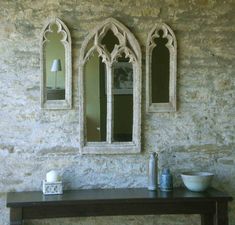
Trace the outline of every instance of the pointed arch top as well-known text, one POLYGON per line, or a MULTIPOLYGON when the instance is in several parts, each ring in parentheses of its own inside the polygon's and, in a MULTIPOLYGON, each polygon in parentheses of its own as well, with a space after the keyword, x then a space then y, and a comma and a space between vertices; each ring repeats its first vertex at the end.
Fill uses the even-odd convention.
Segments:
POLYGON ((166 38, 168 41, 166 44, 166 46, 170 51, 172 54, 176 54, 177 44, 175 35, 173 31, 167 24, 163 23, 157 23, 151 30, 148 35, 147 41, 147 45, 146 45, 148 49, 147 50, 151 51, 156 45, 156 43, 154 43, 154 39, 160 37, 159 32, 160 31, 164 32, 163 33, 162 38, 166 38))
POLYGON ((117 20, 113 18, 109 18, 97 25, 88 35, 85 39, 81 47, 79 62, 80 64, 84 64, 89 57, 92 52, 96 50, 106 63, 111 63, 115 61, 117 57, 121 52, 125 54, 126 57, 130 57, 130 61, 134 61, 141 62, 141 50, 138 42, 134 36, 127 27, 117 20), (104 37, 109 30, 111 30, 118 40, 119 44, 115 46, 112 52, 110 54, 101 42, 104 37), (90 49, 88 44, 92 42, 92 46, 90 49))
POLYGON ((41 39, 41 43, 42 45, 46 42, 48 41, 47 35, 53 32, 52 29, 52 27, 54 24, 57 25, 58 28, 57 33, 63 34, 62 35, 61 43, 71 43, 71 36, 69 30, 63 21, 58 18, 54 17, 51 17, 47 19, 47 21, 44 26, 42 30, 41 39))

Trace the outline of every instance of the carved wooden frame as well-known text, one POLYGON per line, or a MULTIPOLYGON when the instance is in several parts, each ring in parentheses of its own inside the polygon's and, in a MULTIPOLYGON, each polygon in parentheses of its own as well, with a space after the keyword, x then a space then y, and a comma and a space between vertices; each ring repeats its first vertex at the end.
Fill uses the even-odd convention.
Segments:
POLYGON ((67 27, 60 19, 56 18, 49 18, 43 29, 41 36, 41 47, 40 45, 41 52, 40 56, 41 76, 41 107, 47 109, 71 109, 72 105, 72 69, 71 48, 71 38, 70 33, 67 27), (44 71, 44 44, 49 41, 46 36, 47 32, 52 32, 51 26, 55 23, 57 25, 58 29, 57 33, 62 33, 63 37, 61 41, 65 49, 65 100, 47 100, 46 81, 46 77, 44 71))
POLYGON ((125 26, 115 19, 111 18, 108 18, 93 29, 85 39, 81 47, 79 59, 79 77, 78 81, 79 93, 79 109, 80 139, 80 150, 82 154, 110 154, 133 153, 137 153, 141 151, 141 79, 141 50, 138 42, 132 33, 125 26), (94 51, 97 51, 99 55, 102 59, 106 66, 107 74, 107 127, 106 142, 87 142, 86 139, 85 106, 84 101, 85 97, 84 88, 84 65, 94 51), (133 67, 133 125, 132 142, 112 142, 112 109, 113 104, 112 89, 112 65, 121 53, 124 53, 126 57, 129 57, 133 67), (101 44, 101 40, 110 28, 118 39, 120 44, 115 46, 111 54, 109 53, 105 47, 101 44), (93 44, 88 50, 88 45, 92 40, 93 44))
POLYGON ((174 33, 170 27, 167 24, 163 23, 158 23, 153 27, 148 35, 146 46, 146 111, 149 112, 172 112, 176 111, 176 84, 177 76, 176 78, 177 62, 177 44, 176 39, 174 33), (169 79, 169 102, 167 103, 152 103, 152 73, 151 69, 152 61, 152 52, 156 44, 154 41, 155 38, 159 37, 159 33, 158 35, 159 30, 163 30, 163 38, 167 38, 168 42, 166 44, 167 49, 168 47, 170 57, 169 62, 169 72, 170 70, 169 79))

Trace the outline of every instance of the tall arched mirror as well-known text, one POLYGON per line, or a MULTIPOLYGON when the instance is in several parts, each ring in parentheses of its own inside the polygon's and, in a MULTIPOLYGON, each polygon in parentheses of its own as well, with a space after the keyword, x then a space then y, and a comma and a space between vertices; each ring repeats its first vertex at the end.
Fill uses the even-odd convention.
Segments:
POLYGON ((48 21, 43 30, 42 36, 41 47, 41 69, 42 73, 41 78, 41 104, 42 108, 51 109, 67 109, 71 108, 71 69, 71 39, 69 31, 63 22, 57 18, 53 18, 48 21))
POLYGON ((147 85, 146 90, 146 106, 147 112, 171 112, 176 110, 176 54, 177 48, 175 35, 168 25, 161 23, 156 25, 155 25, 148 35, 146 47, 146 73, 147 77, 146 82, 147 85))
POLYGON ((82 45, 79 60, 79 91, 80 97, 79 101, 80 105, 80 148, 82 153, 89 153, 94 154, 105 153, 109 154, 128 153, 133 153, 140 152, 140 139, 141 91, 141 53, 139 44, 131 32, 122 24, 113 18, 109 18, 95 28, 88 36, 82 45))

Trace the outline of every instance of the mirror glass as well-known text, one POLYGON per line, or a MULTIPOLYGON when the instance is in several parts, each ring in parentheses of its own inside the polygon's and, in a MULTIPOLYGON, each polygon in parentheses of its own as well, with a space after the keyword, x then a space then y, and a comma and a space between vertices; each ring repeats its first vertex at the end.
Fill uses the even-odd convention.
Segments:
POLYGON ((96 51, 89 59, 86 63, 85 66, 85 102, 86 124, 86 137, 88 142, 93 142, 106 141, 106 124, 107 106, 106 83, 106 67, 101 58, 99 57, 96 51))
POLYGON ((113 132, 113 141, 121 142, 125 142, 132 141, 133 117, 133 65, 129 61, 130 59, 123 56, 118 58, 117 62, 113 64, 112 70, 113 72, 113 110, 114 115, 113 132))
POLYGON ((152 103, 168 103, 169 101, 169 89, 170 83, 169 85, 170 75, 170 58, 169 49, 165 46, 168 41, 168 39, 167 38, 163 38, 163 31, 159 29, 158 35, 159 33, 159 37, 155 38, 154 41, 156 45, 153 49, 152 52, 152 61, 151 65, 152 81, 151 89, 152 99, 152 103))
POLYGON ((44 70, 46 81, 46 99, 49 100, 64 100, 65 98, 65 73, 66 75, 65 66, 65 48, 62 42, 61 42, 63 38, 63 33, 61 32, 57 33, 59 28, 56 23, 50 25, 50 27, 52 32, 48 32, 46 33, 47 43, 46 41, 43 48, 44 60, 44 70))

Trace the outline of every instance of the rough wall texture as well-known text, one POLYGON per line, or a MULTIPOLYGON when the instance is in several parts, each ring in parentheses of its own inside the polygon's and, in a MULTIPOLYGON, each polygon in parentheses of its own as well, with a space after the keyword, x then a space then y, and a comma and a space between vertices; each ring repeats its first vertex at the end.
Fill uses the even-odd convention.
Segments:
MULTIPOLYGON (((6 192, 11 191, 39 190, 43 178, 48 170, 59 167, 68 188, 88 188, 139 187, 146 186, 146 169, 148 153, 158 148, 160 155, 160 164, 169 166, 175 174, 175 185, 181 185, 179 174, 185 170, 203 170, 215 172, 214 186, 229 193, 235 197, 235 139, 234 135, 235 125, 235 73, 235 25, 235 5, 233 0, 222 1, 210 0, 170 0, 166 1, 158 0, 101 0, 43 0, 39 1, 23 0, 0 0, 0 148, 0 225, 8 225, 9 210, 5 206, 6 192), (142 130, 143 153, 137 155, 87 156, 78 154, 78 87, 78 75, 77 70, 79 49, 84 38, 95 25, 109 16, 116 18, 128 26, 140 42, 144 59, 147 34, 157 20, 168 23, 175 32, 178 42, 178 111, 174 113, 159 113, 145 114, 143 107, 142 130), (73 44, 73 109, 61 111, 48 111, 40 109, 40 51, 39 47, 40 33, 47 17, 52 15, 61 18, 67 25, 71 32, 73 44)), ((25 224, 104 224, 117 225, 124 224, 189 225, 199 224, 199 216, 143 216, 131 217, 110 217, 32 221, 25 224)), ((230 225, 235 225, 235 203, 230 203, 230 225)), ((143 63, 143 87, 145 84, 145 72, 143 63)), ((143 106, 145 105, 145 94, 143 94, 143 106)))

